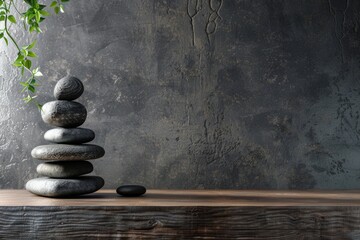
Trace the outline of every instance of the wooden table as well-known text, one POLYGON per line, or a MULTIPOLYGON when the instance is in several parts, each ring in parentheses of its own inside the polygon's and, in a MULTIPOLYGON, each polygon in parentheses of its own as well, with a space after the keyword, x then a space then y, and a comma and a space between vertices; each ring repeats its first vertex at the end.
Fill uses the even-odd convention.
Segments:
POLYGON ((286 240, 305 239, 360 239, 360 191, 293 191, 225 190, 149 190, 144 197, 128 198, 118 196, 114 190, 104 190, 83 197, 58 199, 38 197, 23 190, 0 190, 0 239, 282 239, 286 240))

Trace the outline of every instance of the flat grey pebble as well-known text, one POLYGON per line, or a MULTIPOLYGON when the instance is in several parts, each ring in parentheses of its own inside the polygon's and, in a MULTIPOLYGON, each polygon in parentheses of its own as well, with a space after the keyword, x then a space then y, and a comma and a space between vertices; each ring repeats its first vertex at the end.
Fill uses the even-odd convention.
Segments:
POLYGON ((27 181, 25 188, 29 191, 37 195, 49 197, 62 197, 75 196, 84 194, 88 194, 96 191, 103 187, 105 181, 101 177, 95 176, 85 176, 72 179, 63 179, 45 178, 47 177, 42 178, 38 178, 27 181))
POLYGON ((44 135, 44 139, 51 142, 60 143, 66 143, 79 144, 88 142, 92 141, 95 137, 95 133, 92 130, 84 128, 55 128, 47 131, 44 135))
POLYGON ((100 158, 105 155, 105 150, 101 147, 96 145, 88 144, 75 145, 67 144, 52 144, 48 145, 41 145, 34 148, 31 153, 32 157, 41 160, 54 160, 61 161, 82 160, 87 160, 100 158))
POLYGON ((42 163, 37 166, 37 173, 38 173, 44 176, 54 178, 65 178, 78 177, 78 176, 90 173, 93 171, 93 166, 90 162, 86 161, 53 161, 55 162, 50 162, 42 163))

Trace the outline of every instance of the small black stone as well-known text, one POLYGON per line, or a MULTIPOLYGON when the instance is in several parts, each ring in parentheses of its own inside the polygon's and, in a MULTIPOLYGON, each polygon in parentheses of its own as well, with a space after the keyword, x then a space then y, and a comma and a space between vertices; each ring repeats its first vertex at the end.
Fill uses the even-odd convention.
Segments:
POLYGON ((128 197, 135 197, 143 195, 146 191, 146 189, 144 186, 138 185, 122 185, 117 188, 116 192, 120 195, 128 197))

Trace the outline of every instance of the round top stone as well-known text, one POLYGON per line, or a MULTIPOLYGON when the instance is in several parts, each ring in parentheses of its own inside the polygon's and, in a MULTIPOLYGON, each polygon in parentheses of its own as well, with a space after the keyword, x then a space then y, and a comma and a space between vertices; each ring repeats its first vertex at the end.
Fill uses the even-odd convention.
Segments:
POLYGON ((54 95, 57 100, 74 100, 80 97, 84 91, 84 87, 82 83, 78 78, 71 76, 66 76, 58 81, 54 89, 54 95))

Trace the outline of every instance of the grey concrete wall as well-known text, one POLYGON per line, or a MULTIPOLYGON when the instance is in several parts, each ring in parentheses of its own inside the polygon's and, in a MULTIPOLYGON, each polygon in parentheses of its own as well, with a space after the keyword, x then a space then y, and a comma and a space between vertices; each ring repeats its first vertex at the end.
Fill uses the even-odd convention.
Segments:
MULTIPOLYGON (((104 146, 107 152, 103 159, 94 161, 96 174, 104 177, 108 189, 124 183, 139 183, 151 188, 299 188, 358 188, 360 181, 360 70, 360 2, 353 0, 272 0, 126 0, 97 1, 93 0, 73 0, 66 6, 66 14, 48 19, 44 25, 45 34, 39 37, 40 64, 44 74, 39 99, 43 102, 53 100, 52 91, 56 81, 66 74, 72 74, 83 80, 86 89, 79 101, 87 107, 89 114, 84 126, 93 129, 97 135, 94 143, 104 146)), ((2 44, 0 55, 1 78, 0 85, 0 188, 22 188, 27 180, 36 176, 35 169, 38 161, 31 159, 30 152, 33 147, 46 143, 42 136, 50 127, 43 123, 38 112, 31 106, 24 106, 20 99, 18 73, 7 64, 16 52, 4 49, 2 44)), ((27 37, 18 32, 18 36, 23 40, 27 37)))

